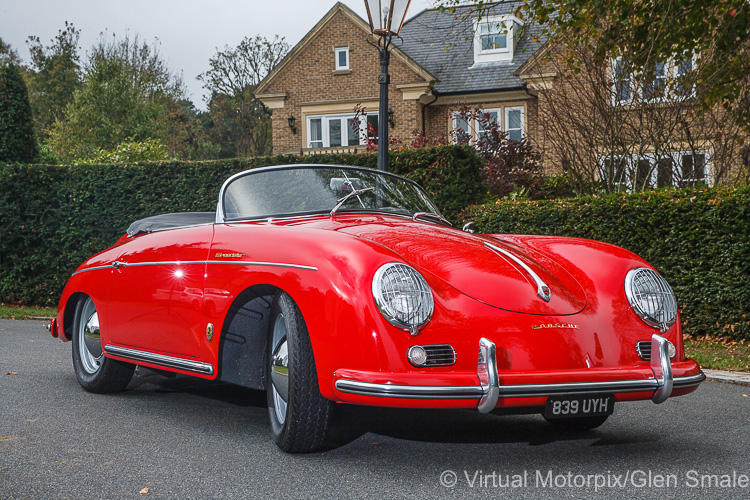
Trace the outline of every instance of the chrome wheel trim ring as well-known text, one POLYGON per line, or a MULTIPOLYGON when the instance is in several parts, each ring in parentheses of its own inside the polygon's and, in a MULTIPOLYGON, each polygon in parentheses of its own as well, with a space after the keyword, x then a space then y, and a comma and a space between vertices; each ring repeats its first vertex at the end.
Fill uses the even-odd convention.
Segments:
POLYGON ((273 399, 274 413, 279 424, 283 425, 286 419, 288 396, 288 355, 287 332, 283 314, 279 314, 276 318, 274 322, 272 338, 271 375, 271 384, 273 399))
POLYGON ((81 321, 78 326, 78 345, 80 356, 81 365, 86 372, 93 375, 99 370, 103 359, 103 354, 99 338, 99 331, 98 314, 91 298, 88 298, 84 304, 81 313, 81 319, 85 318, 85 322, 81 321), (95 340, 99 340, 98 347, 95 340))

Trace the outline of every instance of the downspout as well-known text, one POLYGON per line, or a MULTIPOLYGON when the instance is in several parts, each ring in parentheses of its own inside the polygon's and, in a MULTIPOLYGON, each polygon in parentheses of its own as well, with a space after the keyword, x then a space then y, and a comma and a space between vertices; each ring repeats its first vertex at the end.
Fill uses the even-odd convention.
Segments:
POLYGON ((438 98, 439 93, 433 89, 431 91, 434 97, 434 99, 428 103, 423 105, 421 112, 422 114, 422 135, 426 137, 426 108, 435 102, 438 98))

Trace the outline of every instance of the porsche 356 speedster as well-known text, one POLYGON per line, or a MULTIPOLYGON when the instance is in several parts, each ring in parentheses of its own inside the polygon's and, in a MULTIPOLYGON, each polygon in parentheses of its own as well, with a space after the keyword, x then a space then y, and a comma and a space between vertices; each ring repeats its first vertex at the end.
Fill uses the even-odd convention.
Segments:
POLYGON ((538 413, 557 427, 584 430, 600 426, 622 402, 651 399, 655 403, 694 391, 705 378, 697 363, 685 357, 675 295, 666 281, 648 263, 625 249, 594 241, 561 237, 476 234, 451 227, 421 187, 402 177, 369 169, 320 165, 298 165, 254 169, 233 175, 221 188, 216 212, 159 215, 134 222, 115 245, 83 262, 68 281, 50 329, 53 336, 72 343, 74 373, 85 390, 98 393, 123 391, 137 365, 217 380, 266 391, 272 435, 279 447, 288 452, 311 452, 326 446, 331 411, 339 403, 416 408, 474 408, 483 413, 538 413))

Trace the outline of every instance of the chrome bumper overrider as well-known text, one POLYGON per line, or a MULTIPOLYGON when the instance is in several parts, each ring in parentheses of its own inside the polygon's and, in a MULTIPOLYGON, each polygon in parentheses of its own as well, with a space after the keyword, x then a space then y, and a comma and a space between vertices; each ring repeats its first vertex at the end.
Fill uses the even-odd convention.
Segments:
POLYGON ((495 344, 487 339, 481 338, 479 346, 479 356, 477 374, 481 385, 459 386, 428 386, 372 383, 346 379, 337 379, 335 386, 340 392, 359 395, 396 398, 431 399, 472 399, 479 398, 478 410, 483 413, 488 413, 494 409, 500 397, 507 398, 536 397, 563 394, 580 394, 604 392, 636 392, 655 391, 651 401, 658 404, 666 400, 671 394, 672 390, 697 386, 706 379, 702 371, 696 374, 682 377, 673 377, 667 341, 664 337, 654 334, 652 338, 652 354, 651 368, 655 378, 627 380, 539 384, 500 385, 495 352, 495 344))

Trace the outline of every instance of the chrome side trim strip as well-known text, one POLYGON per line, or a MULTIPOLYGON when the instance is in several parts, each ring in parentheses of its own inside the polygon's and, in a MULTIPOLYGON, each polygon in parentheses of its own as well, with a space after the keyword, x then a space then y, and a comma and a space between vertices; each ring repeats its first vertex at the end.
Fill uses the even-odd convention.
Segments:
POLYGON ((529 266, 516 256, 509 252, 485 241, 484 244, 491 249, 509 258, 524 269, 533 280, 537 287, 537 295, 545 301, 549 302, 551 298, 551 292, 548 286, 529 266))
MULTIPOLYGON (((348 379, 338 379, 335 384, 336 389, 344 393, 370 396, 400 398, 428 399, 474 399, 484 397, 485 391, 481 385, 473 386, 419 386, 392 384, 382 384, 362 382, 348 379)), ((562 394, 581 394, 603 392, 632 392, 653 391, 657 389, 659 383, 654 379, 631 380, 550 384, 528 384, 504 386, 499 387, 499 397, 509 398, 530 397, 538 397, 562 394)), ((705 375, 701 372, 693 375, 674 378, 674 387, 685 388, 696 386, 705 380, 705 375)))
POLYGON ((110 265, 101 266, 97 266, 80 270, 74 272, 71 276, 74 276, 78 274, 90 271, 105 269, 110 269, 114 268, 114 266, 110 264, 110 265))
POLYGON ((112 264, 104 266, 98 266, 85 269, 74 272, 73 275, 89 271, 104 269, 113 269, 133 267, 169 265, 204 265, 208 264, 227 265, 257 266, 290 268, 295 269, 318 271, 318 267, 285 263, 246 261, 220 261, 211 260, 207 261, 167 261, 149 262, 129 263, 120 261, 116 261, 112 264))
POLYGON ((213 261, 211 260, 206 262, 209 264, 230 265, 266 266, 271 267, 281 267, 314 271, 318 271, 318 267, 310 266, 293 264, 283 263, 263 262, 241 261, 213 261))
POLYGON ((207 363, 143 351, 108 344, 103 348, 106 353, 118 356, 136 361, 147 362, 163 366, 202 374, 213 375, 214 371, 213 365, 207 363))

